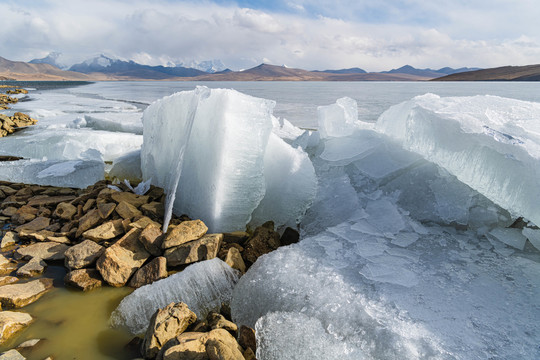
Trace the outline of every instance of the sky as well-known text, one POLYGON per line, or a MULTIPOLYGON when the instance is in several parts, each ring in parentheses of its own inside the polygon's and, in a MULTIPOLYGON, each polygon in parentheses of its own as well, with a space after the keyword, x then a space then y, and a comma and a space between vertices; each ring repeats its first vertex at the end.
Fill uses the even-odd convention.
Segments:
POLYGON ((44 57, 50 52, 60 52, 60 62, 70 65, 100 54, 150 65, 186 64, 219 58, 229 69, 238 70, 266 63, 310 70, 340 69, 358 67, 368 71, 383 71, 409 64, 417 68, 466 67, 486 68, 509 65, 540 64, 540 3, 536 0, 285 0, 264 1, 244 0, 205 0, 199 1, 153 0, 0 0, 0 56, 10 60, 25 61, 44 57))

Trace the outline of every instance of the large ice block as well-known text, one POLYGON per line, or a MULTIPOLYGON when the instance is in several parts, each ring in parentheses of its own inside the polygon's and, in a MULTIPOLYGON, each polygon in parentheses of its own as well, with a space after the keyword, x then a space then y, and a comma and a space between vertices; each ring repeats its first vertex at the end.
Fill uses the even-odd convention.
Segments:
POLYGON ((443 167, 460 180, 516 216, 524 216, 536 224, 540 223, 540 186, 540 124, 537 120, 540 116, 540 104, 492 96, 455 97, 443 98, 429 93, 392 107, 379 117, 376 129, 400 141, 404 148, 418 153, 427 159, 443 167))
POLYGON ((139 288, 123 299, 111 316, 111 324, 116 327, 125 326, 132 334, 139 334, 144 332, 148 326, 150 318, 158 308, 162 308, 172 302, 184 302, 200 318, 204 318, 210 310, 218 311, 223 302, 229 303, 233 287, 237 281, 239 276, 238 272, 218 258, 189 265, 186 269, 167 278, 139 288))
POLYGON ((321 138, 339 137, 351 135, 357 127, 358 119, 358 113, 357 102, 353 99, 348 97, 344 97, 337 100, 335 104, 324 106, 317 107, 318 115, 319 132, 321 133, 321 138))

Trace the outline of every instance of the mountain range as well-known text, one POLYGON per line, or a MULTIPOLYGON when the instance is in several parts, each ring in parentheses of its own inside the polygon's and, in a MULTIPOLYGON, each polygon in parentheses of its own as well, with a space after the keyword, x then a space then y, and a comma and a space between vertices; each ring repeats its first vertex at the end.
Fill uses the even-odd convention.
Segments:
POLYGON ((540 65, 534 65, 522 67, 507 67, 492 69, 464 68, 455 69, 447 67, 439 69, 418 69, 408 65, 399 68, 381 72, 368 72, 358 67, 346 69, 311 71, 267 64, 262 64, 246 70, 234 71, 226 68, 220 60, 210 60, 199 63, 191 62, 189 67, 180 65, 168 66, 153 66, 139 64, 133 61, 127 61, 100 55, 69 67, 60 63, 61 53, 51 53, 42 59, 34 59, 28 63, 8 60, 0 57, 0 79, 31 80, 84 80, 88 81, 111 80, 173 80, 180 81, 184 80, 201 81, 271 81, 275 80, 286 81, 415 81, 438 80, 445 81, 474 80, 540 80, 540 65))

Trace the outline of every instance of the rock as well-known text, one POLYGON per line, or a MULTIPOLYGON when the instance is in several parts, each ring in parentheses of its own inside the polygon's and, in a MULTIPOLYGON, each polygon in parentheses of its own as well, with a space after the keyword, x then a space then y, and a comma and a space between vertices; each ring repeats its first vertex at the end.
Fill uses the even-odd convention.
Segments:
POLYGON ((42 196, 33 198, 28 201, 28 205, 31 206, 47 206, 56 205, 60 203, 73 201, 75 198, 75 196, 69 195, 67 196, 42 196))
POLYGON ((46 230, 34 231, 24 230, 24 229, 19 232, 19 237, 24 239, 38 241, 44 241, 49 238, 47 237, 54 236, 54 232, 46 230))
POLYGON ((97 260, 97 268, 106 282, 110 285, 115 287, 124 286, 137 269, 143 265, 150 255, 138 240, 142 230, 138 229, 132 229, 112 246, 106 249, 102 256, 97 260))
POLYGON ((94 269, 79 269, 69 272, 64 278, 64 283, 69 286, 85 291, 89 291, 96 288, 103 286, 103 280, 98 270, 94 269))
POLYGON ((14 257, 17 259, 29 260, 34 257, 39 258, 45 260, 64 260, 64 254, 69 247, 67 245, 54 242, 42 242, 30 245, 26 247, 22 247, 18 249, 14 252, 14 257))
POLYGON ((107 219, 112 213, 115 209, 116 208, 116 204, 114 203, 101 203, 103 204, 98 204, 97 208, 100 216, 103 219, 107 219))
POLYGON ((185 332, 166 343, 157 355, 156 360, 175 360, 179 359, 190 360, 207 360, 209 359, 206 353, 206 341, 208 337, 207 333, 193 332, 185 332))
POLYGON ((151 218, 156 219, 162 219, 164 215, 164 204, 160 202, 154 202, 156 201, 142 205, 141 208, 140 208, 143 214, 151 218))
POLYGON ((6 185, 0 185, 0 190, 8 196, 13 195, 18 191, 6 185))
POLYGON ((27 263, 21 267, 16 272, 17 276, 28 277, 33 277, 43 273, 47 265, 42 259, 38 258, 32 258, 32 259, 27 262, 29 263, 27 263))
POLYGON ((83 206, 83 212, 86 213, 96 204, 96 199, 90 198, 92 199, 88 199, 83 206))
POLYGON ((257 360, 255 354, 251 348, 247 348, 244 352, 243 355, 245 360, 257 360))
POLYGON ((255 330, 247 326, 243 325, 240 328, 238 335, 238 343, 245 349, 251 349, 253 353, 256 353, 257 346, 256 343, 256 337, 255 330))
POLYGON ((11 220, 16 223, 19 224, 24 224, 35 219, 37 215, 38 211, 38 209, 32 207, 27 205, 25 205, 21 207, 12 215, 11 220))
POLYGON ((42 278, 41 279, 35 280, 25 283, 19 284, 5 285, 0 287, 0 303, 3 308, 18 308, 23 307, 37 300, 38 299, 53 287, 53 283, 52 279, 42 278))
POLYGON ((3 237, 0 243, 0 248, 4 248, 13 245, 19 241, 19 239, 16 233, 11 231, 8 231, 3 237))
POLYGON ((167 265, 166 258, 162 257, 157 257, 150 262, 139 269, 138 269, 129 282, 128 286, 135 288, 138 288, 145 285, 153 283, 155 281, 166 278, 168 276, 167 269, 167 265))
POLYGON ((25 360, 25 359, 17 350, 13 349, 9 350, 0 354, 0 360, 25 360))
POLYGON ((231 243, 244 244, 247 239, 249 238, 249 234, 247 232, 243 231, 236 231, 234 232, 224 233, 224 242, 229 243, 231 243))
POLYGON ((32 232, 36 232, 44 229, 50 225, 50 219, 45 217, 36 217, 35 219, 27 223, 22 225, 15 228, 15 231, 19 233, 22 231, 32 232))
POLYGON ((206 343, 206 350, 209 360, 244 360, 243 354, 243 350, 232 335, 224 329, 215 329, 208 333, 208 337, 206 343))
POLYGON ((0 275, 8 274, 15 270, 16 270, 16 264, 13 263, 3 255, 1 253, 0 256, 0 275))
POLYGON ((53 216, 68 221, 72 219, 73 217, 77 212, 77 208, 73 205, 69 203, 65 202, 60 202, 57 206, 53 214, 53 216))
POLYGON ((135 221, 130 223, 129 226, 130 229, 134 228, 145 229, 148 225, 152 224, 159 228, 161 228, 161 224, 158 223, 154 221, 147 217, 141 217, 141 218, 135 221))
POLYGON ((77 238, 81 236, 84 232, 94 227, 100 223, 103 220, 100 215, 98 210, 96 209, 92 209, 79 219, 78 230, 77 228, 76 236, 77 238))
POLYGON ((141 216, 142 212, 128 202, 124 201, 120 202, 116 208, 116 212, 124 219, 133 219, 134 217, 141 216))
POLYGON ((162 248, 163 234, 160 227, 153 224, 149 224, 142 232, 139 240, 140 240, 143 245, 148 252, 154 256, 161 256, 163 252, 162 248))
POLYGON ((121 202, 126 202, 132 205, 137 208, 138 208, 149 201, 149 197, 147 196, 141 195, 137 195, 133 193, 129 192, 115 192, 110 194, 111 198, 119 204, 121 202))
POLYGON ((15 215, 18 210, 18 208, 12 206, 8 206, 2 210, 1 214, 8 217, 13 217, 11 216, 15 215))
POLYGON ((164 254, 167 260, 167 264, 170 266, 184 265, 204 260, 208 260, 216 257, 221 245, 223 234, 208 234, 200 239, 186 243, 166 250, 164 254))
POLYGON ((42 340, 40 339, 31 339, 26 341, 25 341, 17 346, 17 349, 21 349, 30 348, 35 346, 42 340))
POLYGON ((253 234, 247 242, 245 248, 245 250, 243 254, 245 259, 251 263, 254 263, 258 257, 262 255, 270 252, 277 249, 280 245, 280 238, 279 234, 273 230, 274 227, 273 222, 268 222, 256 228, 253 234))
POLYGON ((280 239, 280 244, 281 246, 285 246, 293 244, 298 242, 300 238, 300 234, 295 230, 290 227, 287 227, 282 235, 280 239))
POLYGON ((18 282, 19 280, 17 277, 13 276, 1 276, 0 279, 0 286, 4 285, 11 284, 18 282))
POLYGON ((115 220, 107 222, 95 228, 86 231, 81 235, 85 238, 98 242, 112 239, 120 235, 124 234, 124 229, 122 225, 122 220, 118 219, 120 220, 115 220))
POLYGON ((185 221, 181 223, 173 229, 167 233, 163 242, 162 248, 165 249, 171 248, 191 241, 199 239, 206 234, 208 230, 207 226, 200 220, 193 220, 191 221, 185 221))
POLYGON ((71 242, 69 238, 65 236, 48 236, 46 240, 53 242, 65 244, 70 244, 71 242))
POLYGON ((64 262, 66 267, 71 270, 75 269, 79 269, 90 266, 96 262, 98 258, 102 255, 105 250, 105 248, 91 240, 86 240, 73 246, 65 251, 65 258, 64 262))
POLYGON ((38 210, 37 216, 46 217, 51 217, 52 213, 48 208, 44 207, 40 207, 38 210))
POLYGON ((235 336, 238 330, 238 328, 236 324, 228 320, 222 315, 218 313, 214 312, 210 312, 207 316, 206 320, 208 324, 212 330, 217 329, 222 329, 226 330, 235 336))
POLYGON ((246 269, 246 267, 242 257, 239 250, 234 247, 232 247, 228 250, 225 262, 234 269, 238 269, 241 273, 245 273, 246 269))
POLYGON ((171 303, 164 308, 156 311, 150 320, 150 323, 145 335, 142 348, 143 355, 148 359, 154 358, 162 347, 170 340, 181 334, 192 324, 196 321, 197 317, 188 307, 185 303, 180 302, 178 303, 171 303))
POLYGON ((22 312, 6 311, 0 311, 0 343, 4 343, 9 339, 16 333, 21 330, 27 327, 32 321, 32 317, 28 314, 22 312))

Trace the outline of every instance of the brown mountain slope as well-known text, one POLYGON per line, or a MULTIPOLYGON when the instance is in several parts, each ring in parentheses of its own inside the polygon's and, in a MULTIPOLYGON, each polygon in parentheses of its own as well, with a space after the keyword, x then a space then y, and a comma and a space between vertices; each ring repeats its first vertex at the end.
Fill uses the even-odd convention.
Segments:
POLYGON ((507 66, 480 70, 460 73, 458 73, 434 79, 432 81, 540 81, 540 65, 529 65, 527 66, 507 66))
POLYGON ((75 72, 67 71, 63 71, 49 64, 33 64, 17 61, 11 61, 4 58, 0 57, 0 77, 2 77, 19 80, 87 80, 91 79, 87 75, 75 72))

